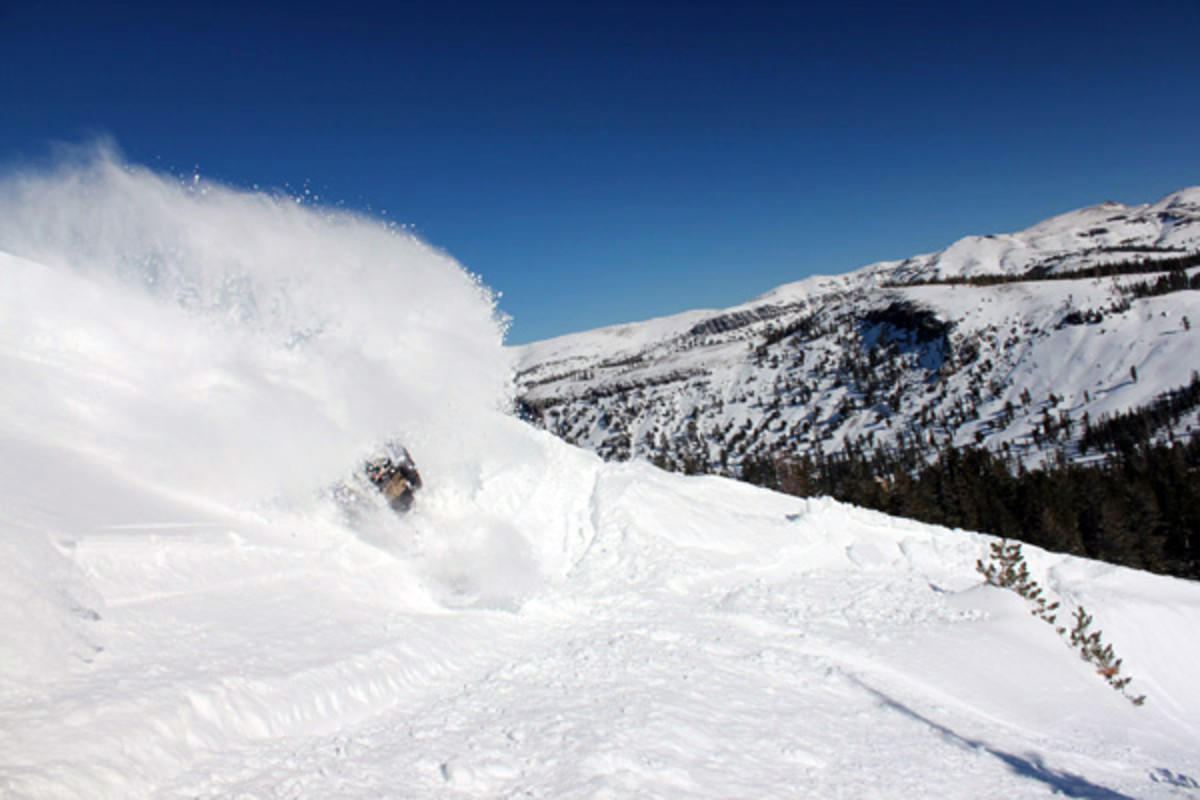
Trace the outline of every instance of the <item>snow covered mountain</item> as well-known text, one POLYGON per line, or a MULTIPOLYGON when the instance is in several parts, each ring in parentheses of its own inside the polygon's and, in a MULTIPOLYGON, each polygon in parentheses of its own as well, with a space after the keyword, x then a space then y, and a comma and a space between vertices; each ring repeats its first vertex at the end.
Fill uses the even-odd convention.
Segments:
MULTIPOLYGON (((559 436, 611 458, 644 457, 679 470, 739 475, 747 461, 793 454, 871 452, 878 448, 929 453, 943 443, 983 445, 1035 465, 1056 454, 1079 459, 1078 440, 1087 423, 1138 407, 1192 381, 1200 345, 1200 291, 1150 291, 1159 267, 1200 282, 1200 187, 1173 193, 1155 203, 1131 207, 1109 202, 1061 215, 1014 234, 966 237, 937 253, 875 264, 842 276, 812 278, 780 287, 746 303, 720 311, 698 311, 556 338, 518 348, 520 398, 526 416, 559 436)), ((1157 435, 1190 435, 1198 428, 1195 415, 1187 413, 1157 435)))
POLYGON ((1070 611, 1086 606, 1147 703, 1131 705, 1014 593, 984 584, 974 562, 988 553, 988 538, 885 517, 825 500, 800 500, 720 478, 672 475, 642 462, 611 464, 508 416, 510 364, 489 293, 441 253, 373 222, 206 184, 190 186, 104 159, 0 181, 0 784, 4 798, 481 797, 1183 797, 1200 795, 1200 685, 1194 680, 1200 585, 1028 548, 1031 575, 1070 611), (405 441, 426 484, 405 517, 380 507, 353 525, 340 515, 328 489, 381 440, 405 441))

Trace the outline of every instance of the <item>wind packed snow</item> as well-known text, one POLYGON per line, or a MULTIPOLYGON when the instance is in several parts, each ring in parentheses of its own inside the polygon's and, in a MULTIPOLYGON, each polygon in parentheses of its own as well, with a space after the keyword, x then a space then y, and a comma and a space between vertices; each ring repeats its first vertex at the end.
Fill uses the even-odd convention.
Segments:
POLYGON ((608 464, 507 416, 512 368, 492 294, 444 253, 372 220, 204 182, 179 182, 98 154, 0 181, 0 767, 0 795, 17 798, 244 797, 1177 797, 1200 796, 1199 586, 1027 548, 1034 576, 1069 607, 1085 604, 1149 701, 1137 709, 1093 672, 1015 594, 983 586, 973 563, 988 550, 984 536, 909 523, 824 500, 804 501, 724 480, 667 475, 643 463, 608 464), (351 525, 331 502, 329 488, 353 473, 364 453, 388 437, 406 443, 425 479, 413 513, 397 517, 384 506, 351 525))

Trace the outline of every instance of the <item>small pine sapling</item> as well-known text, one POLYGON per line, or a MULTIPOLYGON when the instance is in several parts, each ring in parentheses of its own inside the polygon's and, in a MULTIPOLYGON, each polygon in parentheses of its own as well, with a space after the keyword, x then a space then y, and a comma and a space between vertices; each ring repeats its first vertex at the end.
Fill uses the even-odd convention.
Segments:
POLYGON ((1048 603, 1040 586, 1030 578, 1020 543, 1002 540, 991 544, 989 561, 986 565, 981 559, 976 562, 977 571, 983 575, 988 584, 1002 588, 1009 588, 1028 600, 1033 605, 1030 613, 1053 625, 1056 620, 1056 612, 1059 607, 1059 602, 1048 603))
POLYGON ((1032 605, 1031 613, 1051 625, 1055 625, 1057 618, 1057 611, 1061 605, 1058 601, 1048 602, 1043 595, 1043 590, 1034 582, 1030 582, 1030 590, 1023 595, 1032 605))
POLYGON ((1006 540, 990 543, 989 561, 985 564, 980 558, 976 563, 977 571, 983 575, 988 584, 1002 588, 1012 588, 1020 593, 1019 587, 1026 585, 1029 579, 1028 571, 1021 549, 1021 543, 1010 543, 1006 540))
POLYGON ((1097 666, 1097 671, 1115 690, 1119 691, 1135 705, 1142 706, 1147 698, 1143 695, 1133 695, 1125 690, 1133 678, 1120 675, 1122 659, 1116 658, 1111 644, 1103 644, 1101 630, 1092 631, 1090 627, 1094 618, 1081 606, 1075 611, 1075 624, 1069 635, 1069 642, 1072 647, 1078 649, 1082 659, 1097 666))
POLYGON ((1136 706, 1142 706, 1147 698, 1143 695, 1133 695, 1125 690, 1132 678, 1120 674, 1122 660, 1116 657, 1111 645, 1102 643, 1100 630, 1091 631, 1092 617, 1082 606, 1076 609, 1074 626, 1069 632, 1065 627, 1056 626, 1057 612, 1061 604, 1057 601, 1048 602, 1041 587, 1031 578, 1019 543, 1003 540, 991 543, 988 563, 977 559, 976 568, 989 585, 1012 590, 1032 604, 1031 613, 1054 627, 1058 634, 1067 638, 1069 646, 1079 651, 1080 658, 1097 666, 1097 671, 1115 690, 1119 691, 1136 706))

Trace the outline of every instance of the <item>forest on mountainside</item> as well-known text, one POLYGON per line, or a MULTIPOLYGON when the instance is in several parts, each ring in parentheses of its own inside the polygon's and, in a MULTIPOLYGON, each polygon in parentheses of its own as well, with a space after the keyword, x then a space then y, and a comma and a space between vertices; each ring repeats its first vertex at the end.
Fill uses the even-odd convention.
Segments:
MULTIPOLYGON (((1054 281, 1104 278, 1128 275, 1163 273, 1184 273, 1186 280, 1186 270, 1200 265, 1200 253, 1184 253, 1163 257, 1157 254, 1164 252, 1175 253, 1174 249, 1153 251, 1145 248, 1134 248, 1143 256, 1135 258, 1069 270, 1051 271, 1048 265, 1035 266, 1022 273, 992 273, 979 275, 927 278, 901 282, 888 282, 883 285, 892 287, 924 285, 965 285, 982 287, 1030 281, 1054 281), (1144 258, 1146 253, 1155 253, 1155 258, 1144 258)), ((1123 252, 1117 248, 1108 248, 1108 252, 1123 252)))
POLYGON ((1123 441, 1121 448, 1097 463, 1069 463, 1062 459, 1028 471, 1016 461, 978 447, 943 447, 936 460, 910 473, 899 459, 883 451, 870 454, 854 451, 818 458, 785 455, 744 464, 743 480, 799 496, 832 496, 838 500, 929 523, 989 533, 1046 548, 1164 574, 1200 580, 1200 438, 1188 442, 1152 443, 1148 439, 1123 441))

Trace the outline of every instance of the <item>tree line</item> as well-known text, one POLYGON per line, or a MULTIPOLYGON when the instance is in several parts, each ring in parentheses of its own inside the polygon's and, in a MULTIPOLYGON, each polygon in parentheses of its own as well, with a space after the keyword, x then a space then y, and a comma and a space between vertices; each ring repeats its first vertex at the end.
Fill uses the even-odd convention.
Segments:
POLYGON ((1102 463, 1088 465, 1061 461, 1030 470, 1003 456, 975 447, 944 447, 936 460, 910 472, 911 459, 881 450, 870 454, 855 450, 831 456, 789 456, 752 459, 743 465, 743 480, 800 496, 831 496, 842 501, 933 524, 985 532, 1045 548, 1166 574, 1200 580, 1200 441, 1142 444, 1120 452, 1102 463))
POLYGON ((1080 452, 1099 451, 1127 453, 1148 442, 1162 429, 1171 427, 1185 414, 1200 406, 1200 372, 1193 371, 1190 383, 1157 396, 1148 405, 1111 416, 1103 416, 1094 424, 1085 418, 1083 431, 1078 442, 1080 452))
POLYGON ((1200 272, 1189 277, 1185 269, 1180 268, 1171 270, 1154 281, 1141 281, 1127 285, 1121 288, 1122 293, 1135 299, 1154 297, 1185 290, 1200 290, 1200 272))
POLYGON ((909 282, 884 284, 885 286, 960 285, 982 287, 1029 281, 1045 281, 1091 279, 1137 274, 1168 272, 1181 272, 1200 265, 1200 252, 1159 258, 1138 258, 1095 265, 1090 267, 1054 272, 1043 266, 1035 266, 1024 272, 1014 274, 998 273, 968 276, 955 276, 921 279, 909 282))

